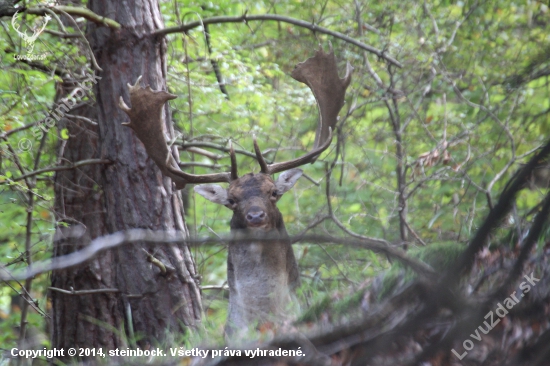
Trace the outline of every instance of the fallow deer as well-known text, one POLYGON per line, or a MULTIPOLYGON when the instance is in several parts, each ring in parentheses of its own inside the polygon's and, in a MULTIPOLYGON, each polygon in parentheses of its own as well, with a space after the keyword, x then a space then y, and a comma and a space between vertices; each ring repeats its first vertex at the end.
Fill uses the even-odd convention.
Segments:
POLYGON ((232 334, 238 329, 245 329, 252 325, 268 322, 278 323, 284 319, 285 308, 289 305, 291 292, 300 282, 298 267, 281 214, 276 205, 281 196, 291 188, 302 174, 302 170, 297 167, 314 161, 332 142, 332 132, 337 122, 338 114, 344 103, 345 91, 350 82, 353 68, 348 62, 344 79, 339 78, 332 46, 330 52, 326 53, 321 49, 311 58, 297 65, 292 74, 293 78, 308 85, 316 98, 320 114, 314 147, 309 153, 290 161, 271 164, 266 163, 254 137, 254 148, 260 167, 260 173, 250 173, 238 178, 235 153, 230 147, 231 171, 223 173, 196 175, 183 172, 179 169, 175 155, 168 146, 164 132, 165 126, 160 114, 166 101, 177 97, 164 91, 155 91, 148 87, 139 87, 140 77, 133 86, 128 84, 132 108, 128 108, 121 96, 119 106, 130 116, 130 122, 125 124, 132 128, 143 144, 148 154, 163 173, 171 178, 179 190, 187 184, 197 184, 195 191, 210 201, 227 207, 234 212, 230 224, 232 239, 228 247, 227 272, 229 288, 229 308, 225 334, 232 334), (227 189, 215 184, 220 182, 230 183, 227 189), (270 175, 282 172, 275 182, 270 175))

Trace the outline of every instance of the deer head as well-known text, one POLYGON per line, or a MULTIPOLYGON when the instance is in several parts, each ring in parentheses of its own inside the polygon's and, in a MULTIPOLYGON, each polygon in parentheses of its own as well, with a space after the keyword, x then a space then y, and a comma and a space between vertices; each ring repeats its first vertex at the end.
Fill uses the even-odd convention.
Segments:
POLYGON ((51 18, 49 14, 44 17, 44 21, 41 27, 33 30, 33 34, 30 36, 24 31, 20 31, 20 26, 16 24, 17 19, 20 15, 18 11, 13 15, 11 23, 14 29, 20 36, 23 39, 25 47, 27 48, 27 53, 32 53, 34 46, 34 44, 39 35, 43 32, 48 22, 51 18))
POLYGON ((297 65, 292 74, 293 78, 308 85, 316 98, 320 114, 314 145, 311 151, 293 160, 270 164, 266 164, 255 137, 253 144, 261 173, 250 173, 239 177, 237 173, 236 158, 232 147, 230 147, 231 171, 223 173, 196 175, 181 171, 166 142, 162 117, 162 109, 165 102, 176 97, 170 93, 139 87, 140 76, 134 85, 129 85, 131 109, 120 96, 119 106, 130 116, 130 122, 123 124, 132 128, 145 147, 148 154, 164 174, 172 178, 178 189, 188 184, 197 184, 195 191, 210 201, 225 206, 234 212, 230 225, 234 240, 229 246, 228 257, 228 280, 230 291, 229 311, 227 332, 231 333, 232 329, 245 327, 258 321, 271 320, 270 314, 280 318, 286 305, 290 300, 289 293, 299 282, 298 267, 290 244, 281 213, 275 205, 284 193, 291 189, 302 174, 298 167, 312 162, 330 146, 338 114, 344 103, 345 91, 351 80, 352 67, 348 62, 345 77, 340 80, 337 71, 335 58, 332 49, 327 53, 320 49, 315 56, 297 65), (271 242, 257 241, 258 236, 276 240, 271 242), (228 189, 214 183, 220 182, 229 183, 228 189), (281 173, 276 181, 271 175, 281 173))

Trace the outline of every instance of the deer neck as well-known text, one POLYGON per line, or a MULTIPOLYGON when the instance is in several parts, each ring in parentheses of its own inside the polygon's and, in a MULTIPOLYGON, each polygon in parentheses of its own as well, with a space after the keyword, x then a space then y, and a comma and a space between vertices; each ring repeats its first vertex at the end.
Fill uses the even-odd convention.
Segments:
POLYGON ((281 218, 280 224, 271 230, 264 231, 236 228, 232 228, 231 232, 233 237, 228 249, 228 258, 229 310, 226 330, 229 335, 236 329, 245 329, 252 325, 256 325, 267 322, 278 323, 284 321, 287 308, 290 302, 291 287, 290 283, 296 281, 297 266, 287 233, 281 218), (293 271, 289 271, 292 267, 293 271))

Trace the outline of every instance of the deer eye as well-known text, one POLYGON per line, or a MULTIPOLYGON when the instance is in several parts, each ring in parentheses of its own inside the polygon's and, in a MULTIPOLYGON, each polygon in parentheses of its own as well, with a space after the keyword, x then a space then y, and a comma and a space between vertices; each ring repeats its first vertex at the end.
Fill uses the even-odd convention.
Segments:
POLYGON ((228 199, 229 206, 230 205, 234 205, 236 202, 232 199, 228 199))
POLYGON ((271 197, 277 197, 278 195, 278 191, 274 190, 276 191, 273 191, 271 195, 273 196, 271 197))

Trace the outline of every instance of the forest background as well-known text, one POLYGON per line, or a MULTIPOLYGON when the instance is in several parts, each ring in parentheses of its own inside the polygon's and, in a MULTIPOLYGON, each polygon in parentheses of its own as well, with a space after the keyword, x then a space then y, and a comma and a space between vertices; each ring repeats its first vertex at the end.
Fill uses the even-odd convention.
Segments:
MULTIPOLYGON (((304 167, 306 176, 278 203, 290 235, 310 233, 363 240, 365 247, 301 241, 294 246, 303 281, 297 295, 304 309, 316 308, 317 313, 304 318, 309 322, 335 321, 346 316, 327 304, 367 292, 373 282, 392 266, 388 256, 368 249, 369 242, 414 252, 426 247, 438 248, 436 262, 447 263, 456 257, 456 248, 464 248, 495 206, 509 179, 543 146, 550 130, 550 63, 550 12, 547 3, 536 1, 369 1, 303 0, 198 2, 187 0, 159 1, 165 28, 219 16, 234 17, 267 14, 298 19, 310 26, 297 26, 280 18, 207 25, 208 37, 203 26, 166 35, 167 89, 179 97, 169 104, 184 168, 199 174, 228 168, 228 139, 237 147, 240 172, 259 170, 252 156, 252 135, 256 135, 269 159, 287 160, 312 147, 317 119, 315 101, 307 87, 289 78, 294 66, 331 42, 342 74, 348 60, 355 69, 331 148, 315 164, 304 167), (379 51, 378 56, 356 44, 365 44, 379 51), (337 32, 345 38, 324 34, 324 29, 337 32)), ((40 60, 20 60, 15 56, 29 51, 7 15, 0 18, 0 266, 14 273, 32 263, 51 259, 56 228, 73 224, 55 208, 56 174, 93 165, 103 170, 104 160, 68 161, 62 153, 74 135, 69 124, 97 126, 97 118, 66 112, 63 121, 36 132, 66 95, 63 84, 68 79, 90 80, 90 75, 105 76, 93 66, 90 44, 78 35, 87 31, 89 16, 71 14, 76 24, 58 12, 59 19, 23 12, 17 20, 28 33, 50 20, 35 42, 32 55, 46 55, 40 60)), ((7 350, 21 342, 22 328, 31 329, 39 344, 50 347, 51 277, 48 271, 26 281, 3 281, 0 285, 0 347, 7 350)), ((204 328, 201 336, 186 334, 181 340, 190 346, 205 339, 222 342, 222 330, 226 315, 226 250, 222 244, 192 246, 191 250, 203 292, 204 328)), ((543 163, 518 194, 509 213, 485 243, 483 255, 493 261, 502 260, 503 251, 513 252, 526 236, 549 186, 543 163)), ((186 221, 191 239, 226 235, 231 212, 206 201, 189 190, 184 191, 186 221)), ((538 237, 535 252, 545 252, 547 228, 538 237)), ((492 289, 501 279, 487 274, 483 289, 492 289)), ((86 93, 77 102, 94 106, 94 93, 86 93)), ((45 6, 45 2, 29 1, 18 4, 29 8, 45 6)), ((85 8, 87 1, 62 3, 85 8)))

